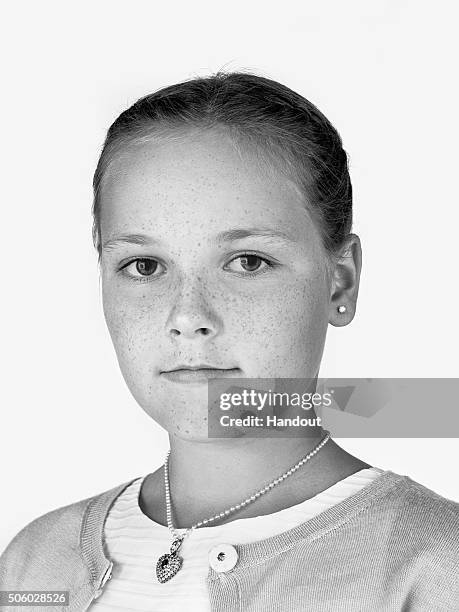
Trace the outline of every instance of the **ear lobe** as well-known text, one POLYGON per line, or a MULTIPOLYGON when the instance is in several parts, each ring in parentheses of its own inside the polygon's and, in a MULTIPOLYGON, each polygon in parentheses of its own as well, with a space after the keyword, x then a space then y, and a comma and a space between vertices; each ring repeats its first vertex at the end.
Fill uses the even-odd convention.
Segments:
POLYGON ((355 313, 359 287, 362 258, 360 240, 358 236, 354 234, 350 234, 346 241, 343 251, 334 268, 332 278, 332 292, 330 302, 330 315, 329 322, 335 326, 343 326, 349 324, 354 317, 355 313), (339 306, 346 306, 345 312, 339 312, 339 306))

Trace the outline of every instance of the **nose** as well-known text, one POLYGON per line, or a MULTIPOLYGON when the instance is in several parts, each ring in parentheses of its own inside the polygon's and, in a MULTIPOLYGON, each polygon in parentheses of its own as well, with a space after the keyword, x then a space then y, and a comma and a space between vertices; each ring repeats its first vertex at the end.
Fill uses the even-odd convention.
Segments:
POLYGON ((205 337, 209 338, 214 336, 218 333, 222 326, 222 322, 212 306, 206 294, 208 291, 205 286, 205 282, 198 276, 192 283, 182 284, 166 324, 168 335, 173 338, 181 337, 188 339, 192 339, 200 337, 205 337))

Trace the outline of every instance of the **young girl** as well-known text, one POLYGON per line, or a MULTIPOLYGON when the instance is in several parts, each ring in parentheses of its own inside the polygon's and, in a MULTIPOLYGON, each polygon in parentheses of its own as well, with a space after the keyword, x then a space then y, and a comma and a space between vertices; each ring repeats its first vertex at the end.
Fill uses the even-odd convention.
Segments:
POLYGON ((68 591, 68 607, 59 599, 41 599, 52 609, 99 612, 197 610, 202 611, 459 611, 458 547, 459 537, 459 505, 404 476, 372 466, 342 450, 314 418, 302 437, 275 430, 264 436, 211 437, 208 428, 208 391, 210 379, 317 379, 328 325, 347 326, 355 315, 361 265, 360 241, 351 231, 352 193, 346 158, 338 132, 310 102, 279 83, 246 73, 219 73, 168 87, 141 99, 118 117, 108 132, 94 178, 94 238, 101 268, 104 314, 124 378, 138 404, 169 433, 170 452, 164 464, 154 472, 37 518, 15 536, 0 559, 0 589, 11 591, 68 591))

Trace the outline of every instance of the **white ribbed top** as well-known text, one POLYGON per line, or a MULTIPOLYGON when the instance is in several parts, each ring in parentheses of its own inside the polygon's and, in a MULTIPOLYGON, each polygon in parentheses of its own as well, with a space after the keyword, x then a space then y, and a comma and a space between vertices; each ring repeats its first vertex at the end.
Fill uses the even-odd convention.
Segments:
POLYGON ((102 593, 87 609, 91 612, 118 612, 122 611, 161 612, 171 612, 187 610, 187 612, 211 612, 206 580, 209 569, 209 550, 220 544, 243 544, 260 540, 282 533, 308 520, 354 494, 385 471, 372 467, 358 472, 336 483, 317 495, 301 503, 274 513, 256 517, 234 520, 223 525, 202 527, 194 530, 185 539, 178 554, 184 559, 181 570, 169 581, 163 584, 158 582, 155 569, 158 558, 165 553, 169 553, 172 537, 168 528, 153 521, 141 511, 138 500, 142 483, 146 476, 140 478, 131 483, 115 501, 110 510, 104 528, 105 553, 114 563, 111 580, 106 583, 102 593))

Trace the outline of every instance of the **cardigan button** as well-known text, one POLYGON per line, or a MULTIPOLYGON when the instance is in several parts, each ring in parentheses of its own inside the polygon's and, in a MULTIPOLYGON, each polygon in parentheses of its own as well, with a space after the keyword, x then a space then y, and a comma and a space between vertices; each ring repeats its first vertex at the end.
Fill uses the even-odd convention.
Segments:
POLYGON ((238 554, 234 546, 227 544, 219 544, 211 549, 209 553, 209 561, 211 568, 217 572, 227 572, 234 568, 238 559, 238 554))

